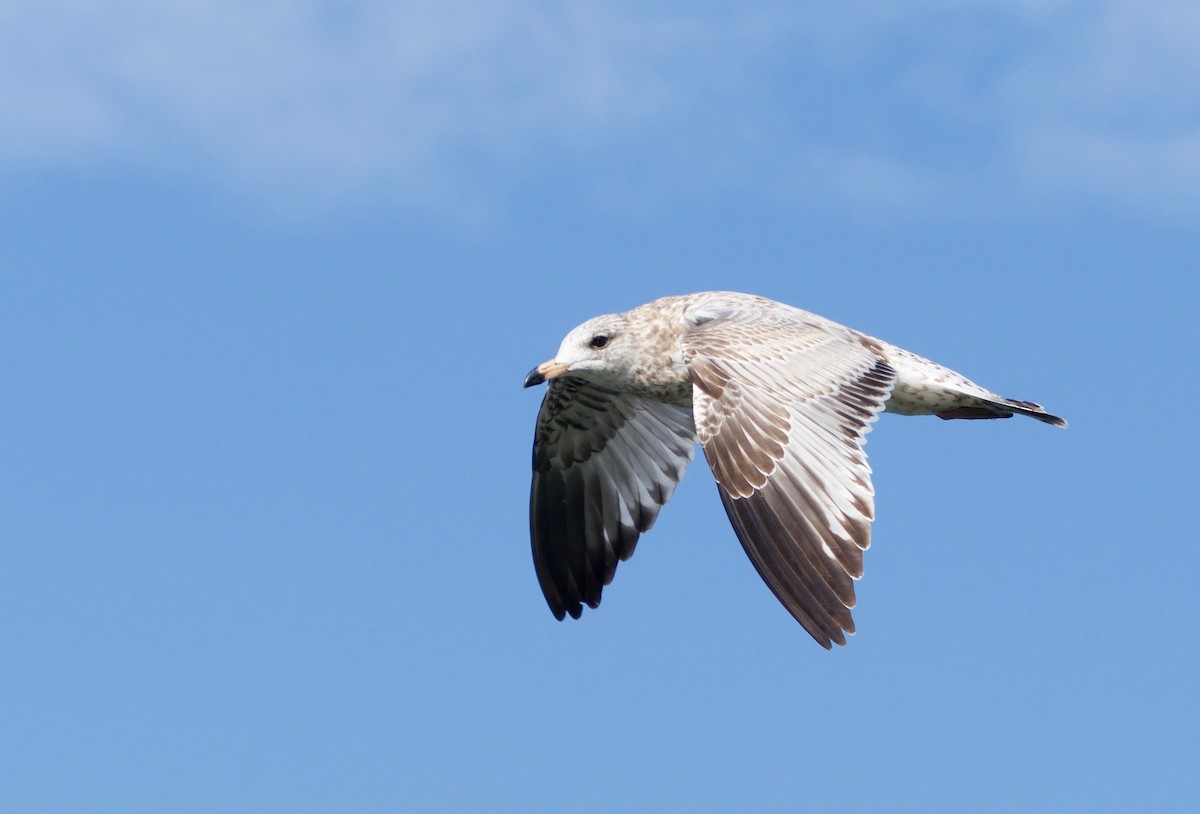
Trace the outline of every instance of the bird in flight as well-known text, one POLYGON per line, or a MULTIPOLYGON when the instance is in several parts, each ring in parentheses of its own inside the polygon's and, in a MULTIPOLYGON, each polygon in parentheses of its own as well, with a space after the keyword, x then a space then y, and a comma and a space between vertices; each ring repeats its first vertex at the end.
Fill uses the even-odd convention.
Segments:
POLYGON ((863 551, 869 546, 874 494, 864 448, 865 436, 881 412, 959 419, 994 419, 1022 415, 1065 428, 1066 422, 1034 403, 1005 398, 932 361, 809 312, 757 296, 728 292, 705 292, 656 300, 627 312, 591 318, 567 334, 554 358, 529 371, 524 387, 550 382, 536 421, 530 517, 533 558, 540 587, 555 618, 580 617, 584 603, 595 609, 619 562, 630 558, 641 533, 648 531, 682 477, 698 441, 713 472, 725 510, 746 553, 775 596, 812 637, 827 650, 853 632, 854 582, 863 575, 863 551))

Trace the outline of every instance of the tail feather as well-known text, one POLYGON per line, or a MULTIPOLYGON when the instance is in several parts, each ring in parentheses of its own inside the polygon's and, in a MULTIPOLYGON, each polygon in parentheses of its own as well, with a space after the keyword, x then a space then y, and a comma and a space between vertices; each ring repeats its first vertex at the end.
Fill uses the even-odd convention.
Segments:
POLYGON ((1015 412, 1052 425, 1065 428, 1069 425, 1066 420, 1058 416, 1049 413, 1040 405, 1033 402, 1008 399, 1004 400, 1004 405, 1015 412))
POLYGON ((1016 414, 1021 414, 1052 425, 1065 428, 1069 425, 1066 420, 1047 412, 1039 405, 1033 402, 1001 398, 997 400, 980 400, 980 405, 960 406, 937 413, 938 417, 948 420, 953 419, 986 419, 1009 418, 1016 414))

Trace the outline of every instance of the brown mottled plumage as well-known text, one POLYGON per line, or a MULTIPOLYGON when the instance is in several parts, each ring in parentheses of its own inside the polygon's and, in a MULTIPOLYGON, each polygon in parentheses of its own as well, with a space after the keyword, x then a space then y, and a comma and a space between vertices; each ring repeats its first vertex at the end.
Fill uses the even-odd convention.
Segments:
POLYGON ((648 530, 680 480, 699 440, 716 479, 723 504, 746 553, 775 595, 817 642, 828 648, 853 633, 854 581, 861 577, 874 511, 870 471, 863 448, 865 436, 880 412, 960 418, 1006 418, 1018 413, 1063 427, 1067 423, 1031 402, 1006 399, 929 360, 810 313, 759 297, 727 292, 709 292, 657 300, 624 313, 593 318, 568 333, 555 358, 529 372, 526 387, 552 380, 539 414, 534 442, 531 525, 534 562, 541 588, 555 617, 581 616, 583 603, 595 608, 619 561, 631 557, 640 533, 648 530))

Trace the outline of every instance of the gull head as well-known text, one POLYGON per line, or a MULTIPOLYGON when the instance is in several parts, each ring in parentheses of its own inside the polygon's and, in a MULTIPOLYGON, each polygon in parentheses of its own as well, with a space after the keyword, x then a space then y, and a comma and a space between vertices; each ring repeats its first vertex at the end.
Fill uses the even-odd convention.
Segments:
POLYGON ((526 388, 568 374, 584 378, 595 383, 618 388, 632 377, 637 367, 637 349, 632 339, 634 334, 627 330, 628 320, 624 314, 598 316, 583 323, 567 334, 554 357, 531 370, 523 383, 526 388))

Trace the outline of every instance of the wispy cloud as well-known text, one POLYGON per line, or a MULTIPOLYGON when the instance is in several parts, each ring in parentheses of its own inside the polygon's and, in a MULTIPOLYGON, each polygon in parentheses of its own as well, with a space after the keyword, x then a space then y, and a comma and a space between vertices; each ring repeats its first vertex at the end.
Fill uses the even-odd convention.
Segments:
POLYGON ((1108 2, 866 3, 849 13, 816 3, 797 5, 742 4, 735 13, 698 4, 483 2, 339 3, 205 0, 166 4, 137 0, 62 0, 0 9, 0 168, 23 171, 117 164, 214 183, 257 198, 325 208, 388 198, 424 210, 460 212, 550 168, 573 172, 590 185, 637 195, 652 189, 658 200, 734 188, 810 205, 927 215, 1017 204, 1090 202, 1172 216, 1200 210, 1200 106, 1193 91, 1200 81, 1200 8, 1186 1, 1108 2))
POLYGON ((11 168, 113 160, 228 177, 229 183, 291 194, 340 197, 385 192, 412 203, 437 205, 441 189, 452 199, 475 177, 514 171, 547 151, 612 139, 644 119, 672 116, 684 73, 672 62, 702 34, 685 20, 638 19, 594 3, 549 7, 533 2, 419 2, 342 5, 292 2, 236 3, 207 0, 168 4, 117 2, 64 2, 7 7, 0 22, 0 161, 11 168))
POLYGON ((1200 98, 1194 90, 1200 85, 1200 5, 1176 0, 1157 0, 1151 3, 1110 2, 1085 15, 1076 7, 1043 46, 1006 72, 997 86, 996 110, 1009 135, 1009 159, 1025 188, 1048 197, 1076 196, 1111 206, 1193 221, 1200 210, 1200 98))

